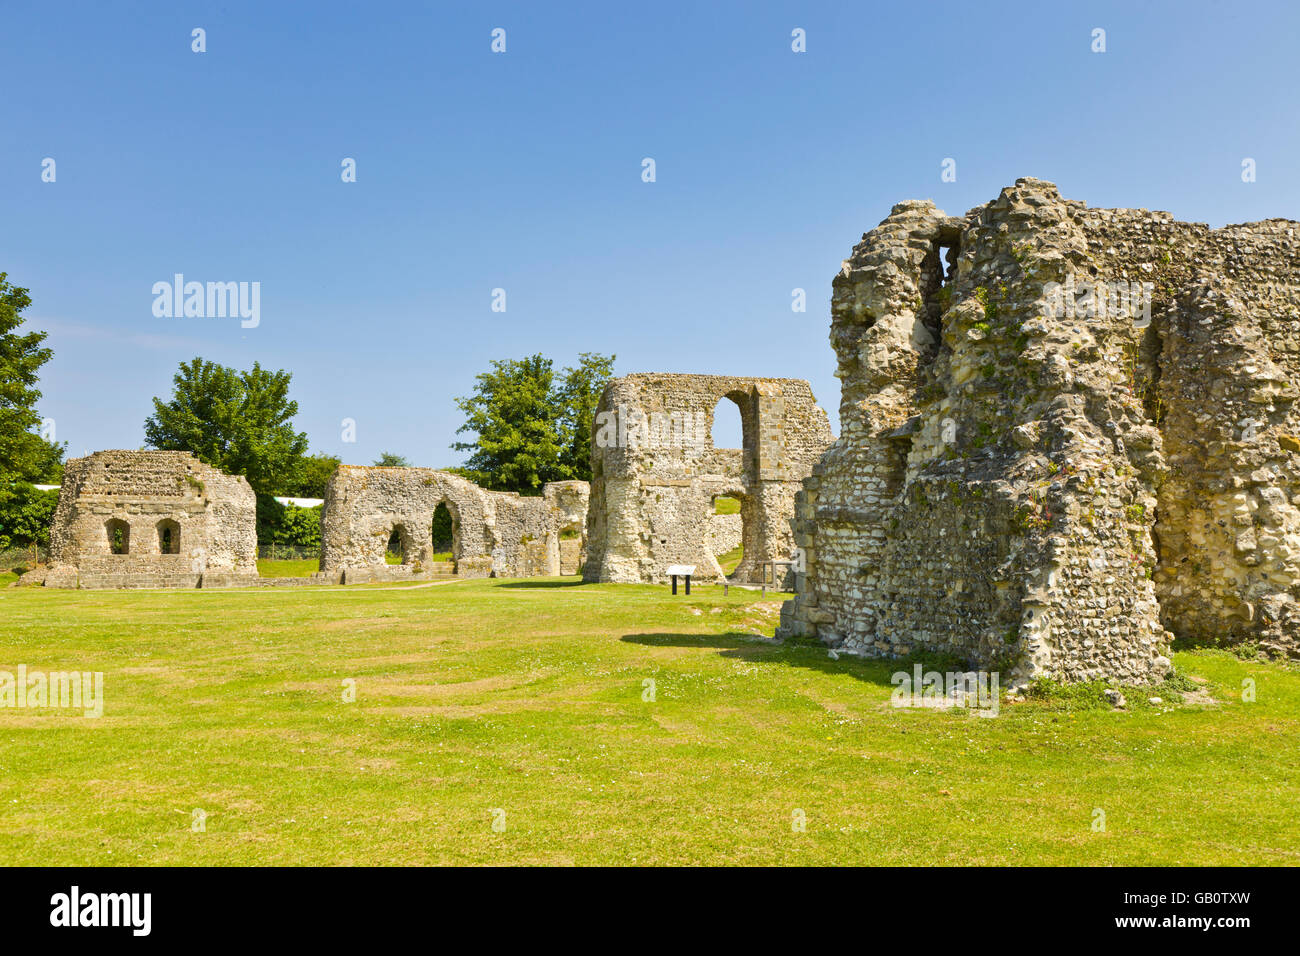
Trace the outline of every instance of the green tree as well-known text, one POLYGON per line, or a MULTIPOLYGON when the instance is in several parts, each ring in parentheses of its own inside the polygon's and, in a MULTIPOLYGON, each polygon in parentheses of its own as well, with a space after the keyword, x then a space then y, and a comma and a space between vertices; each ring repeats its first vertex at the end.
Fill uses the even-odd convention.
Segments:
POLYGON ((587 481, 591 481, 591 446, 594 414, 601 395, 612 374, 616 356, 585 352, 580 354, 578 367, 564 370, 555 395, 562 448, 560 455, 560 464, 567 478, 587 481))
POLYGON ((281 485, 283 497, 323 498, 329 479, 342 462, 340 458, 321 453, 317 453, 303 457, 292 476, 281 485))
POLYGON ((457 433, 472 432, 477 437, 473 442, 453 442, 452 449, 472 452, 465 466, 475 481, 487 488, 530 494, 540 493, 543 484, 562 477, 559 419, 553 400, 552 388, 554 375, 552 361, 538 354, 519 360, 492 360, 490 371, 477 375, 474 394, 454 400, 467 419, 457 433))
POLYGON ((32 303, 27 289, 12 286, 7 280, 7 273, 0 272, 0 485, 6 487, 14 481, 55 482, 60 477, 64 445, 54 445, 35 432, 42 420, 35 407, 42 394, 36 386, 40 368, 52 358, 53 350, 43 345, 47 333, 35 330, 24 333, 17 331, 24 321, 22 313, 32 303))
POLYGON ((0 552, 16 547, 24 547, 35 544, 48 549, 50 528, 58 497, 58 491, 44 491, 27 482, 19 482, 9 486, 0 493, 0 552))
POLYGON ((599 397, 612 373, 615 357, 582 352, 577 368, 565 368, 557 380, 550 360, 539 354, 519 360, 496 360, 489 371, 477 376, 474 394, 456 399, 457 406, 468 417, 457 433, 473 432, 476 440, 453 443, 453 449, 473 452, 462 469, 449 469, 489 488, 537 495, 546 482, 575 478, 590 481, 590 453, 592 422, 599 397))
POLYGON ((174 393, 169 402, 154 398, 154 414, 147 419, 144 427, 147 443, 157 449, 190 451, 203 461, 230 474, 244 475, 258 495, 274 495, 296 475, 308 445, 306 433, 294 431, 290 421, 298 412, 298 404, 287 397, 292 373, 264 370, 255 362, 251 370, 242 372, 197 358, 182 364, 174 379, 174 393))
POLYGON ((318 505, 311 508, 304 508, 290 504, 282 504, 270 496, 257 496, 257 532, 259 548, 268 545, 286 545, 310 551, 319 550, 321 543, 321 517, 324 506, 318 505))
POLYGON ((22 312, 32 304, 28 290, 9 284, 6 273, 0 273, 0 549, 35 543, 48 546, 49 525, 57 494, 37 490, 31 483, 60 483, 62 476, 62 462, 65 446, 52 443, 36 432, 41 420, 35 407, 42 394, 36 386, 40 369, 52 356, 52 350, 43 345, 47 333, 41 331, 18 332, 24 321, 22 312))
POLYGON ((67 443, 57 443, 51 442, 38 435, 34 437, 38 440, 29 457, 25 477, 34 483, 47 484, 61 484, 63 479, 64 459, 67 443))
POLYGON ((374 463, 375 466, 384 467, 411 467, 410 462, 403 456, 385 451, 381 453, 380 457, 374 463))

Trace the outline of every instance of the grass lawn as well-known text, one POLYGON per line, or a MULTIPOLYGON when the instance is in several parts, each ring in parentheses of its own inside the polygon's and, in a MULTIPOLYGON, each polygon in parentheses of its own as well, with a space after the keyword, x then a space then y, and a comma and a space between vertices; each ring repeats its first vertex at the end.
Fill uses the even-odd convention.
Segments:
POLYGON ((743 558, 743 545, 740 545, 723 554, 715 555, 724 574, 729 577, 735 570, 738 566, 743 558))
MULTIPOLYGON (((729 551, 716 556, 724 574, 730 577, 743 558, 743 545, 739 545, 729 551)), ((724 496, 720 496, 715 499, 715 514, 722 515, 739 514, 741 510, 741 502, 735 498, 724 496)))
POLYGON ((778 602, 749 591, 699 587, 689 598, 650 586, 586 585, 570 579, 475 580, 420 586, 153 592, 0 589, 0 669, 103 670, 106 704, 99 720, 60 710, 0 709, 0 856, 7 864, 766 863, 1017 864, 1297 864, 1300 849, 1300 670, 1213 652, 1178 653, 1177 665, 1204 684, 1215 703, 1153 706, 1131 692, 1129 712, 1090 707, 1078 694, 1003 705, 999 717, 890 708, 892 663, 829 658, 821 647, 768 644, 778 602), (1244 677, 1257 682, 1257 701, 1241 702, 1244 677), (1093 832, 1094 808, 1105 810, 1106 831, 1093 832), (355 681, 355 702, 344 702, 345 680, 355 681), (196 808, 207 813, 203 831, 192 828, 196 808), (797 810, 806 816, 806 833, 791 827, 797 810))
POLYGON ((312 575, 319 570, 319 559, 314 557, 309 559, 258 559, 257 564, 259 577, 303 577, 312 575))

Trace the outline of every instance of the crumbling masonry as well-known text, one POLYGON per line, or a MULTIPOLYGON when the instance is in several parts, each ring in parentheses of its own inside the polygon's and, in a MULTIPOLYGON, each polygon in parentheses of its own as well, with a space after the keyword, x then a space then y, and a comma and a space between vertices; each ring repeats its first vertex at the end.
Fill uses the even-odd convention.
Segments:
MULTIPOLYGON (((714 501, 721 495, 740 499, 743 557, 732 577, 745 581, 758 581, 763 560, 789 561, 794 543, 791 528, 795 496, 813 464, 833 439, 826 413, 816 405, 809 384, 803 380, 700 375, 636 374, 612 380, 603 391, 593 425, 593 472, 588 520, 589 556, 584 576, 587 581, 660 582, 670 565, 693 565, 702 580, 721 576, 715 550, 726 540, 726 524, 716 521, 714 501), (723 399, 733 401, 740 409, 743 449, 714 449, 711 439, 714 409, 723 399)), ((784 583, 788 570, 776 568, 776 582, 784 583)))
POLYGON ((796 599, 783 607, 781 634, 810 635, 852 652, 881 657, 921 650, 954 653, 979 666, 1009 668, 1021 678, 1155 680, 1169 669, 1165 650, 1175 636, 1209 644, 1254 641, 1272 653, 1300 651, 1300 509, 1300 223, 1277 219, 1214 230, 1147 210, 1095 209, 1061 198, 1051 183, 1025 178, 962 218, 944 216, 931 202, 904 201, 856 247, 833 284, 831 337, 842 382, 841 435, 803 484, 795 530, 808 562, 796 599))
POLYGON ((110 450, 67 461, 51 530, 50 568, 34 572, 46 586, 97 588, 227 586, 257 579, 256 498, 244 477, 230 476, 205 464, 187 452, 110 450))
POLYGON ((436 574, 446 564, 432 561, 432 521, 438 504, 445 504, 452 518, 454 573, 462 577, 515 577, 577 573, 583 557, 588 490, 587 482, 569 481, 546 484, 540 498, 484 490, 470 481, 447 472, 423 468, 360 467, 341 465, 328 482, 322 519, 321 573, 340 576, 343 583, 421 578, 436 574), (396 531, 403 560, 398 566, 385 564, 387 545, 396 531))
POLYGON ((137 588, 276 586, 424 579, 454 575, 465 577, 577 574, 584 559, 588 485, 582 481, 546 484, 543 496, 530 498, 485 490, 460 477, 431 469, 340 466, 329 481, 323 513, 321 571, 308 577, 259 579, 257 572, 256 497, 244 477, 226 475, 182 451, 103 451, 67 463, 51 530, 51 565, 25 574, 21 583, 74 588, 137 588), (452 562, 432 561, 432 518, 438 503, 445 503, 452 520, 452 562), (400 565, 387 565, 384 554, 395 531, 403 560, 400 565))

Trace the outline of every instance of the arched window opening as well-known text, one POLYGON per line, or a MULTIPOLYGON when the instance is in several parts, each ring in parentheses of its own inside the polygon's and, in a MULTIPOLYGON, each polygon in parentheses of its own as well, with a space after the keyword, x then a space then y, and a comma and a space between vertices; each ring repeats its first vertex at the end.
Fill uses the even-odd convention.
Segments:
POLYGON ((403 526, 397 525, 392 529, 386 546, 385 557, 385 563, 392 565, 398 565, 406 563, 405 535, 403 526))
POLYGON ((179 525, 175 520, 165 519, 158 523, 157 528, 159 539, 159 554, 180 554, 180 530, 179 525))
POLYGON ((714 449, 742 449, 744 445, 744 432, 740 405, 730 397, 721 398, 714 410, 711 436, 714 449))
POLYGON ((120 519, 111 519, 105 524, 110 553, 117 555, 124 555, 129 554, 130 538, 130 529, 128 523, 120 519))

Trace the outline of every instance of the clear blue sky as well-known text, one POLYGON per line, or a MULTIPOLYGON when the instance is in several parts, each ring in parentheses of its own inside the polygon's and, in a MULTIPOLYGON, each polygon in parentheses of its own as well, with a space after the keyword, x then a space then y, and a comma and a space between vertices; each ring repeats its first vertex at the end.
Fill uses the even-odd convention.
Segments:
POLYGON ((855 242, 903 198, 931 198, 954 215, 986 201, 1021 175, 1055 180, 1065 195, 1098 206, 1147 206, 1210 225, 1300 215, 1297 67, 1297 3, 669 3, 618 4, 230 3, 5 3, 0 43, 0 269, 32 292, 31 325, 49 330, 55 357, 42 374, 42 405, 71 453, 143 445, 142 423, 180 363, 196 355, 230 365, 288 368, 312 448, 365 464, 387 449, 434 467, 461 460, 449 447, 461 419, 453 403, 491 359, 543 352, 563 367, 584 350, 618 354, 616 369, 807 377, 834 421, 840 395, 828 339, 830 281, 855 242), (261 326, 243 330, 236 319, 154 318, 152 284, 178 272, 195 281, 260 281, 261 326), (340 182, 342 158, 357 159, 357 183, 340 182), (791 313, 792 288, 807 289, 807 313, 791 313), (507 53, 490 52, 492 28, 507 30, 507 53), (341 419, 357 420, 357 443, 341 442, 341 419), (207 53, 191 52, 192 28, 207 30, 207 53), (943 158, 957 160, 957 182, 939 181, 943 158), (641 182, 642 157, 656 159, 657 182, 641 182), (1090 52, 1094 27, 1106 29, 1107 53, 1090 52), (1257 182, 1241 182, 1242 158, 1257 160, 1257 182), (807 30, 807 53, 791 52, 793 28, 807 30), (507 313, 490 311, 495 287, 507 290, 507 313), (56 159, 57 182, 41 182, 43 158, 56 159))

